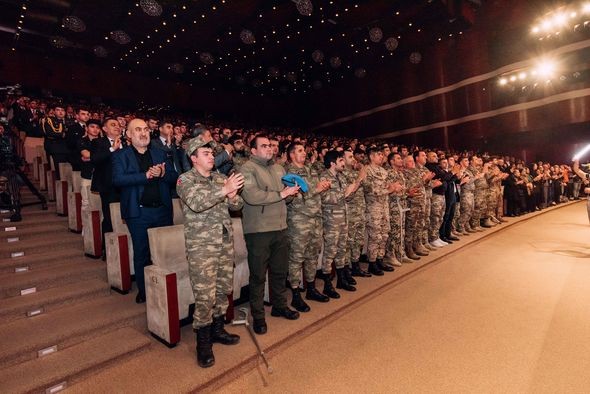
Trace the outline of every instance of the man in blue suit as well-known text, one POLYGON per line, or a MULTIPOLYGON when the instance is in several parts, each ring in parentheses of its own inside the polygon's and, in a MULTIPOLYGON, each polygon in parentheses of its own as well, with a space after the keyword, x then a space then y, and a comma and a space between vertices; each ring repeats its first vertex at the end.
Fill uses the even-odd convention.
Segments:
POLYGON ((150 149, 150 130, 144 120, 138 118, 131 121, 128 126, 127 134, 131 139, 131 146, 126 147, 114 153, 112 157, 113 185, 120 188, 121 215, 127 224, 133 244, 135 277, 138 289, 136 303, 145 303, 144 267, 150 264, 150 256, 148 236, 147 232, 149 228, 172 225, 172 200, 170 192, 171 188, 176 182, 178 175, 162 150, 156 149, 150 149))

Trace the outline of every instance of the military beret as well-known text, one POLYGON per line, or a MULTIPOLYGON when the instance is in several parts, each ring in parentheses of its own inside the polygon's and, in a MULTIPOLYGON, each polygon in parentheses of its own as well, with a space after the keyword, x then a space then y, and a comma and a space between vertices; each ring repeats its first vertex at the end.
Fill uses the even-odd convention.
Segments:
POLYGON ((210 147, 209 142, 205 142, 200 135, 196 137, 191 139, 187 141, 187 151, 189 155, 194 153, 198 148, 205 147, 210 147))
POLYGON ((301 191, 305 193, 307 193, 309 189, 307 183, 303 178, 296 174, 288 173, 281 178, 282 182, 287 186, 299 186, 301 191))

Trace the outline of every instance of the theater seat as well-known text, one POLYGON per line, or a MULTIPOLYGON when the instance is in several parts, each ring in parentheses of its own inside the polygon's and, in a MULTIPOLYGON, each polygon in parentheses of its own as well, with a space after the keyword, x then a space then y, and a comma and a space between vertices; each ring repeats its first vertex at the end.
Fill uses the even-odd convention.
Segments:
POLYGON ((69 184, 69 188, 67 202, 68 212, 68 226, 71 232, 80 233, 82 230, 83 225, 82 220, 82 215, 81 208, 82 210, 81 180, 81 175, 80 171, 71 171, 71 184, 69 184))
POLYGON ((182 210, 181 201, 179 198, 174 198, 176 199, 172 199, 173 215, 173 224, 175 225, 184 223, 184 218, 182 210))
MULTIPOLYGON (((54 184, 55 186, 56 212, 59 216, 64 216, 68 215, 68 192, 71 190, 73 181, 72 180, 72 168, 70 163, 59 163, 59 172, 61 176, 61 180, 56 180, 54 184)), ((48 184, 49 187, 49 181, 48 184)))
POLYGON ((113 228, 113 232, 105 233, 105 244, 107 267, 108 281, 112 289, 125 294, 131 289, 131 277, 134 273, 133 260, 133 248, 130 234, 126 225, 122 219, 120 209, 120 203, 110 203, 111 218, 113 228))
POLYGON ((90 190, 90 186, 85 186, 86 192, 89 197, 89 203, 87 208, 82 213, 82 226, 84 230, 84 253, 89 257, 96 258, 100 258, 102 254, 102 235, 101 231, 102 213, 100 197, 98 193, 92 193, 90 190))

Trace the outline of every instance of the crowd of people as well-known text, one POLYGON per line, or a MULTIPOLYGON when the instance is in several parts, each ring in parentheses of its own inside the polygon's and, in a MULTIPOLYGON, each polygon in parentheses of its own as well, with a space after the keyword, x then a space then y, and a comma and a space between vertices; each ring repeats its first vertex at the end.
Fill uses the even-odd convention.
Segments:
MULTIPOLYGON (((133 240, 138 303, 145 302, 143 267, 149 264, 148 228, 172 224, 171 199, 177 197, 182 201, 189 272, 196 301, 193 326, 197 334, 197 359, 202 367, 214 365, 212 343, 235 344, 240 339, 223 329, 223 317, 228 306, 226 295, 231 292, 234 261, 230 209, 241 217, 248 254, 250 303, 254 331, 259 335, 267 332, 263 298, 267 271, 272 305, 271 315, 293 320, 312 309, 312 302, 328 302, 342 297, 340 292, 355 292, 361 278, 383 275, 404 264, 411 264, 462 238, 506 222, 504 217, 521 215, 580 197, 581 185, 587 181, 568 166, 541 162, 527 164, 512 157, 473 151, 457 151, 398 145, 383 140, 336 137, 274 129, 268 130, 232 127, 176 117, 161 118, 153 115, 107 109, 96 111, 86 105, 68 106, 20 96, 10 98, 0 106, 0 115, 8 118, 13 139, 42 143, 59 180, 59 163, 69 162, 92 192, 100 193, 103 213, 102 234, 112 231, 109 203, 119 201, 133 240)), ((88 205, 88 195, 83 196, 83 207, 88 205)))

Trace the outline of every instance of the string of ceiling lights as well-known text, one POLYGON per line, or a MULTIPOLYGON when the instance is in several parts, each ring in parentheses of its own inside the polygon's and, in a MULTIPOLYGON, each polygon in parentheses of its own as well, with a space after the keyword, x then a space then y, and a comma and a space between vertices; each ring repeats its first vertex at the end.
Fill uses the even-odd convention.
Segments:
POLYGON ((544 15, 543 17, 539 18, 531 29, 531 33, 541 41, 555 37, 559 37, 563 32, 570 31, 576 32, 583 28, 588 28, 590 24, 590 1, 582 4, 561 7, 544 15))
POLYGON ((28 1, 23 1, 21 5, 20 10, 19 18, 17 21, 13 40, 13 44, 11 48, 12 51, 16 51, 16 48, 22 31, 24 26, 25 16, 26 16, 27 8, 28 1))

